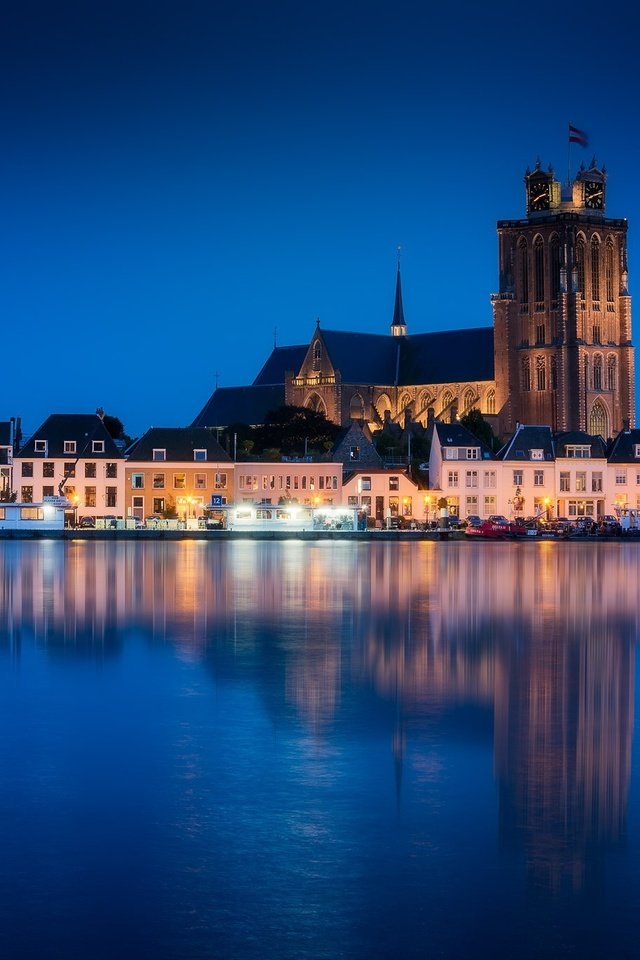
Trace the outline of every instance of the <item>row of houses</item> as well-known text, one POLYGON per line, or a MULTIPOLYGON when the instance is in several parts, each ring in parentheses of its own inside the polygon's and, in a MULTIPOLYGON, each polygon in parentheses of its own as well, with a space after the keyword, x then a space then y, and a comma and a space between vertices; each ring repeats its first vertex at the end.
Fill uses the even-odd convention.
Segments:
POLYGON ((0 497, 12 490, 20 503, 40 503, 51 497, 65 497, 73 506, 76 518, 174 516, 184 520, 201 517, 207 509, 250 503, 282 503, 292 500, 308 506, 342 505, 360 509, 377 525, 384 525, 391 516, 419 522, 436 520, 445 499, 450 513, 458 516, 502 514, 507 516, 598 517, 628 509, 640 509, 640 432, 627 426, 610 442, 581 432, 554 435, 549 427, 520 424, 502 450, 495 453, 459 423, 433 422, 429 461, 412 472, 408 466, 384 466, 365 427, 356 420, 342 432, 327 459, 293 458, 267 463, 258 460, 234 461, 207 428, 151 428, 127 450, 111 437, 99 414, 54 414, 17 450, 10 423, 0 423, 0 497))

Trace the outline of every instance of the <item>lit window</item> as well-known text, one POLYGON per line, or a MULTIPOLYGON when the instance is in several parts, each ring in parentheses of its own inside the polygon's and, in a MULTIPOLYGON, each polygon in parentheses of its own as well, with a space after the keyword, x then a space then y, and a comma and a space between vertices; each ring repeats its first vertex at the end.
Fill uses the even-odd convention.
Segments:
POLYGON ((186 477, 185 473, 175 473, 174 476, 174 483, 173 485, 175 489, 185 489, 186 485, 186 477))

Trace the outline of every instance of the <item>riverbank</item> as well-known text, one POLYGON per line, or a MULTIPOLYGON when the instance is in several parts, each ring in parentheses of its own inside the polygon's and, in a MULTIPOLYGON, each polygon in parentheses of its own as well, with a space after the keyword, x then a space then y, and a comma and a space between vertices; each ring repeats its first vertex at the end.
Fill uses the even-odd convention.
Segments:
POLYGON ((463 531, 453 530, 444 531, 396 530, 341 531, 337 530, 268 531, 212 530, 120 530, 72 529, 67 528, 60 530, 0 530, 0 541, 31 541, 35 540, 76 541, 183 541, 187 540, 211 542, 244 540, 263 541, 282 541, 287 540, 310 541, 344 541, 369 542, 392 541, 473 542, 570 542, 583 543, 606 542, 640 542, 640 536, 578 536, 565 538, 544 536, 497 539, 467 538, 463 531))

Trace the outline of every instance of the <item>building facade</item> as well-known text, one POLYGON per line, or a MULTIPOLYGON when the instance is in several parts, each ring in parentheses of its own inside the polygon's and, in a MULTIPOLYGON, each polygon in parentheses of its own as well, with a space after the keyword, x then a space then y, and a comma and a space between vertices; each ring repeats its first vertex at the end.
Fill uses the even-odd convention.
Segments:
POLYGON ((73 507, 76 517, 122 516, 124 509, 124 455, 107 430, 99 414, 52 414, 14 456, 14 488, 20 503, 40 502, 49 497, 65 496, 73 507))
POLYGON ((195 520, 202 515, 205 506, 215 502, 224 507, 233 498, 234 464, 209 430, 189 428, 151 428, 128 449, 124 483, 126 515, 141 520, 151 516, 163 518, 169 516, 185 521, 195 520))
POLYGON ((518 422, 547 424, 555 431, 579 430, 609 438, 634 418, 634 354, 631 338, 631 300, 628 287, 627 221, 605 217, 606 174, 593 163, 589 169, 582 168, 573 182, 562 186, 555 178, 552 170, 544 171, 539 164, 525 175, 527 218, 498 221, 499 263, 499 292, 492 296, 494 316, 496 399, 501 434, 512 432, 518 422))

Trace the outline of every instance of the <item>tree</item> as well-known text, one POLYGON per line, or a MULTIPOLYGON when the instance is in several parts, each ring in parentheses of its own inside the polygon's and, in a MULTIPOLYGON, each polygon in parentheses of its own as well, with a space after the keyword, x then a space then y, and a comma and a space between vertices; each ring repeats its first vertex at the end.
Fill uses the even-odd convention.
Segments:
POLYGON ((10 486, 6 482, 0 489, 0 502, 11 503, 16 502, 17 498, 17 492, 11 490, 10 486))
POLYGON ((490 425, 485 419, 477 408, 473 408, 460 418, 460 423, 468 430, 479 440, 484 443, 493 451, 496 447, 496 439, 490 425))
POLYGON ((257 452, 263 452, 268 449, 279 449, 285 455, 294 455, 301 456, 314 450, 319 451, 332 447, 340 430, 338 426, 329 421, 324 414, 304 407, 283 406, 268 414, 263 425, 255 429, 255 448, 257 452))
POLYGON ((106 414, 102 414, 101 419, 110 436, 115 440, 122 440, 127 448, 132 442, 132 438, 125 433, 124 426, 121 420, 117 417, 106 414))

